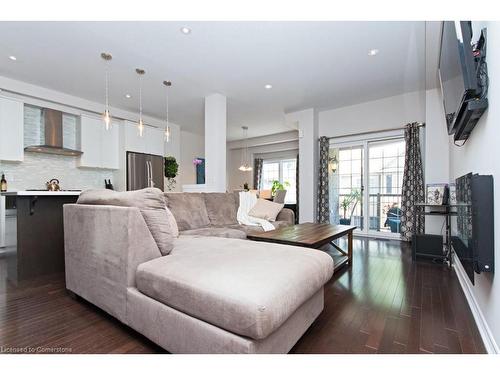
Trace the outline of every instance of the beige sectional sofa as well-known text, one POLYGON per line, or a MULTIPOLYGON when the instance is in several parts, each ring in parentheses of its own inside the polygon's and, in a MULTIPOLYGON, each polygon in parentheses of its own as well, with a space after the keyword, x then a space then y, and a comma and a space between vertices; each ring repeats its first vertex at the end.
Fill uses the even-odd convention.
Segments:
MULTIPOLYGON (((238 224, 237 217, 237 212, 239 205, 239 193, 183 193, 174 192, 165 194, 167 205, 176 219, 180 234, 187 235, 212 236, 245 239, 247 234, 251 232, 264 230, 259 226, 248 226, 238 224)), ((293 211, 284 207, 276 218, 276 221, 272 222, 275 228, 295 224, 295 216, 293 211)))
POLYGON ((320 251, 298 247, 249 241, 238 238, 225 238, 195 235, 180 235, 173 240, 173 249, 163 257, 144 216, 143 208, 87 204, 64 205, 66 281, 67 289, 96 305, 172 353, 287 353, 323 310, 323 286, 333 275, 333 262, 330 256, 320 251))

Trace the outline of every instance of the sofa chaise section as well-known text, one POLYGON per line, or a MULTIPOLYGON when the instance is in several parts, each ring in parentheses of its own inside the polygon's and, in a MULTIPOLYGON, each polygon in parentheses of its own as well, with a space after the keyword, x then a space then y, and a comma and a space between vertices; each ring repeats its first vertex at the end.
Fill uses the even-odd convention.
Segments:
POLYGON ((208 237, 201 238, 182 236, 174 240, 174 247, 169 255, 162 256, 138 208, 78 204, 64 206, 66 288, 96 305, 172 353, 287 353, 323 310, 323 284, 330 278, 333 271, 332 259, 319 251, 281 245, 257 243, 245 240, 208 237), (237 252, 231 256, 231 249, 237 252))

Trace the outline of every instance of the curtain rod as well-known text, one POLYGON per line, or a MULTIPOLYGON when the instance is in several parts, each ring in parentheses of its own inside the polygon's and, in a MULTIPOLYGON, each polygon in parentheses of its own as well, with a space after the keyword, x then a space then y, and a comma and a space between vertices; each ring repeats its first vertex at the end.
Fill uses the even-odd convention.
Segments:
MULTIPOLYGON (((358 136, 372 134, 397 130, 402 130, 406 129, 406 126, 402 126, 404 127, 390 128, 363 132, 359 133, 355 133, 342 135, 327 137, 329 139, 340 138, 354 136, 358 136)), ((418 123, 418 127, 425 127, 425 123, 418 123)))

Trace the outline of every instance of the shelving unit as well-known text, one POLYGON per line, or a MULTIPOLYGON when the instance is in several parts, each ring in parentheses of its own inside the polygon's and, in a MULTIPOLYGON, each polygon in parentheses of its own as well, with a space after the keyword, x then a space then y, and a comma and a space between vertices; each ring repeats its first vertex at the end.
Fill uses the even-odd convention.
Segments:
MULTIPOLYGON (((453 247, 451 241, 451 216, 457 216, 456 206, 457 208, 461 204, 441 205, 422 203, 415 204, 413 227, 413 233, 416 233, 416 223, 419 215, 428 216, 445 216, 445 232, 443 235, 444 239, 443 244, 443 252, 442 259, 450 268, 452 266, 453 252, 453 247)), ((436 256, 423 253, 418 253, 414 247, 413 252, 413 256, 414 260, 418 256, 437 258, 436 256)))

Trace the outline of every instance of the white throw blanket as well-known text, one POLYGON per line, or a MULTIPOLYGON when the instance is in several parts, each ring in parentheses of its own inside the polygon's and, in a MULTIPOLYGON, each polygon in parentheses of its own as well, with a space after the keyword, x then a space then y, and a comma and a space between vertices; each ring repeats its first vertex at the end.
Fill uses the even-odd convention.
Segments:
POLYGON ((270 222, 264 219, 253 217, 248 214, 250 210, 254 207, 257 202, 257 198, 255 193, 247 192, 239 192, 239 198, 240 204, 237 213, 237 219, 239 224, 243 225, 256 226, 260 226, 266 231, 274 230, 276 228, 270 222))

